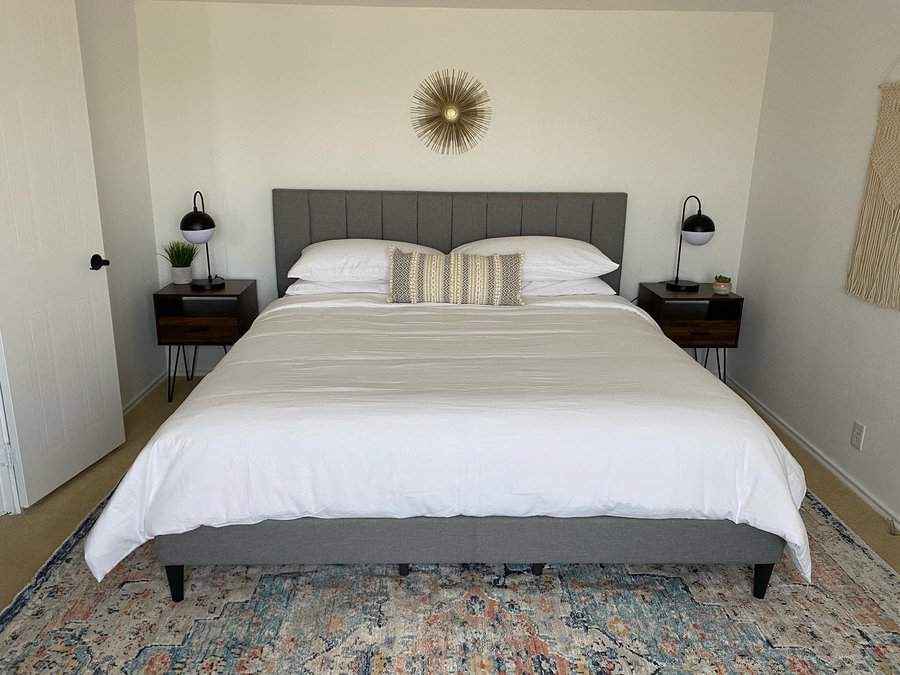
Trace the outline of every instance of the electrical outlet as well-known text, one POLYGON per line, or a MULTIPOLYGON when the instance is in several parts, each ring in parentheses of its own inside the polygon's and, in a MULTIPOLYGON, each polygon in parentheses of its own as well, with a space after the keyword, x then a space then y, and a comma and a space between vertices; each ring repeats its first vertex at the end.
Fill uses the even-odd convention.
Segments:
POLYGON ((862 452, 866 428, 865 425, 858 421, 854 421, 850 439, 850 446, 858 451, 862 452))

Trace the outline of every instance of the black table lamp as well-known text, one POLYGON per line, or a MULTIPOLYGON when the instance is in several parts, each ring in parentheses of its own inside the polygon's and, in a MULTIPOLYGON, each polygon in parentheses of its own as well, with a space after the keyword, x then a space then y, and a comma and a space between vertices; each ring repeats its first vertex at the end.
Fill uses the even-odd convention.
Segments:
POLYGON ((225 287, 225 280, 217 275, 214 277, 211 272, 208 242, 212 235, 216 226, 214 220, 205 211, 204 197, 200 191, 195 191, 193 198, 193 210, 184 215, 180 223, 180 229, 184 238, 189 242, 196 245, 205 244, 206 250, 207 270, 208 274, 206 279, 196 279, 191 282, 191 287, 196 290, 211 290, 225 287), (197 196, 200 196, 200 210, 197 209, 197 196))
POLYGON ((675 279, 666 282, 666 288, 671 291, 692 292, 699 292, 699 284, 693 281, 680 279, 680 265, 682 245, 684 241, 695 246, 703 246, 711 240, 715 231, 715 226, 713 220, 702 213, 702 208, 699 198, 695 195, 691 195, 683 203, 682 222, 678 244, 677 262, 675 279), (686 205, 690 199, 695 199, 698 204, 698 212, 685 219, 686 205))

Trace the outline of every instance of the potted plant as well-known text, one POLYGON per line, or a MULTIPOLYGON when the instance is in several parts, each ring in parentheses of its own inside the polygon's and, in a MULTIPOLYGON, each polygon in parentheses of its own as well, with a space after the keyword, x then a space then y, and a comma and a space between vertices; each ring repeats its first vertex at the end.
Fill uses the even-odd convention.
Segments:
POLYGON ((713 293, 721 295, 727 295, 731 293, 732 289, 732 280, 729 276, 723 275, 716 275, 714 279, 713 288, 713 293))
POLYGON ((197 249, 195 245, 184 241, 174 240, 166 244, 163 249, 161 256, 169 262, 171 266, 171 277, 172 283, 181 285, 190 284, 192 280, 192 274, 191 265, 197 253, 197 249))

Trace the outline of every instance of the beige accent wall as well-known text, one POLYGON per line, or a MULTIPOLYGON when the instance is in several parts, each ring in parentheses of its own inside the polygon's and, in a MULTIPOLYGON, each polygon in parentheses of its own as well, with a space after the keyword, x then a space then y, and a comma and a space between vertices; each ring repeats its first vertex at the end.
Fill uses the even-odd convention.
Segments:
POLYGON ((189 207, 193 189, 204 190, 209 210, 219 226, 211 244, 218 273, 258 278, 262 305, 275 297, 271 196, 272 187, 462 190, 628 191, 629 201, 623 294, 635 296, 638 281, 666 279, 673 273, 678 223, 684 196, 697 191, 720 227, 714 241, 702 249, 685 248, 682 275, 708 281, 715 272, 737 273, 771 32, 770 13, 663 12, 609 12, 328 7, 281 4, 191 3, 138 1, 138 24, 151 186, 159 243, 177 235, 178 220, 189 207), (482 80, 493 98, 494 122, 480 146, 462 157, 439 156, 424 147, 409 126, 409 100, 418 82, 436 68, 464 68, 482 80))
POLYGON ((736 381, 808 441, 834 469, 896 519, 900 507, 900 311, 877 308, 849 295, 844 289, 879 105, 878 83, 887 77, 900 78, 900 68, 894 68, 900 55, 900 4, 895 0, 796 0, 776 13, 772 45, 740 273, 740 292, 746 296, 741 348, 734 354, 732 373, 736 381), (862 453, 851 448, 849 442, 854 419, 868 425, 862 453))

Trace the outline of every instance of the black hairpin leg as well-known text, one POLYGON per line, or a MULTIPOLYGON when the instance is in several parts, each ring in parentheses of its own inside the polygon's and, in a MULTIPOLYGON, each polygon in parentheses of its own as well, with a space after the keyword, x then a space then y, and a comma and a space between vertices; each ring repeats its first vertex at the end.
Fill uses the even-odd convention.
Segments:
POLYGON ((754 564, 753 587, 753 595, 755 598, 764 599, 774 568, 774 564, 754 564))
POLYGON ((182 360, 184 367, 186 381, 190 379, 189 375, 190 373, 187 362, 187 349, 186 345, 181 347, 182 355, 182 360))
POLYGON ((189 381, 193 380, 196 367, 197 355, 199 347, 196 344, 193 348, 193 351, 190 369, 187 374, 187 380, 189 381))
POLYGON ((720 348, 716 348, 716 360, 717 372, 719 379, 723 382, 727 382, 727 348, 721 348, 722 355, 720 360, 719 351, 720 353, 720 348))
POLYGON ((703 365, 704 369, 705 368, 707 367, 710 350, 709 346, 705 350, 703 365))
POLYGON ((228 353, 228 349, 226 345, 222 345, 223 350, 226 354, 228 353))
POLYGON ((184 565, 166 565, 165 570, 172 600, 175 602, 181 602, 184 597, 184 565))
MULTIPOLYGON (((173 373, 172 352, 172 345, 168 345, 167 366, 167 398, 170 403, 173 399, 177 374, 179 357, 184 354, 183 345, 177 345, 174 362, 174 371, 173 373)), ((186 357, 184 358, 185 370, 187 373, 186 357)))

